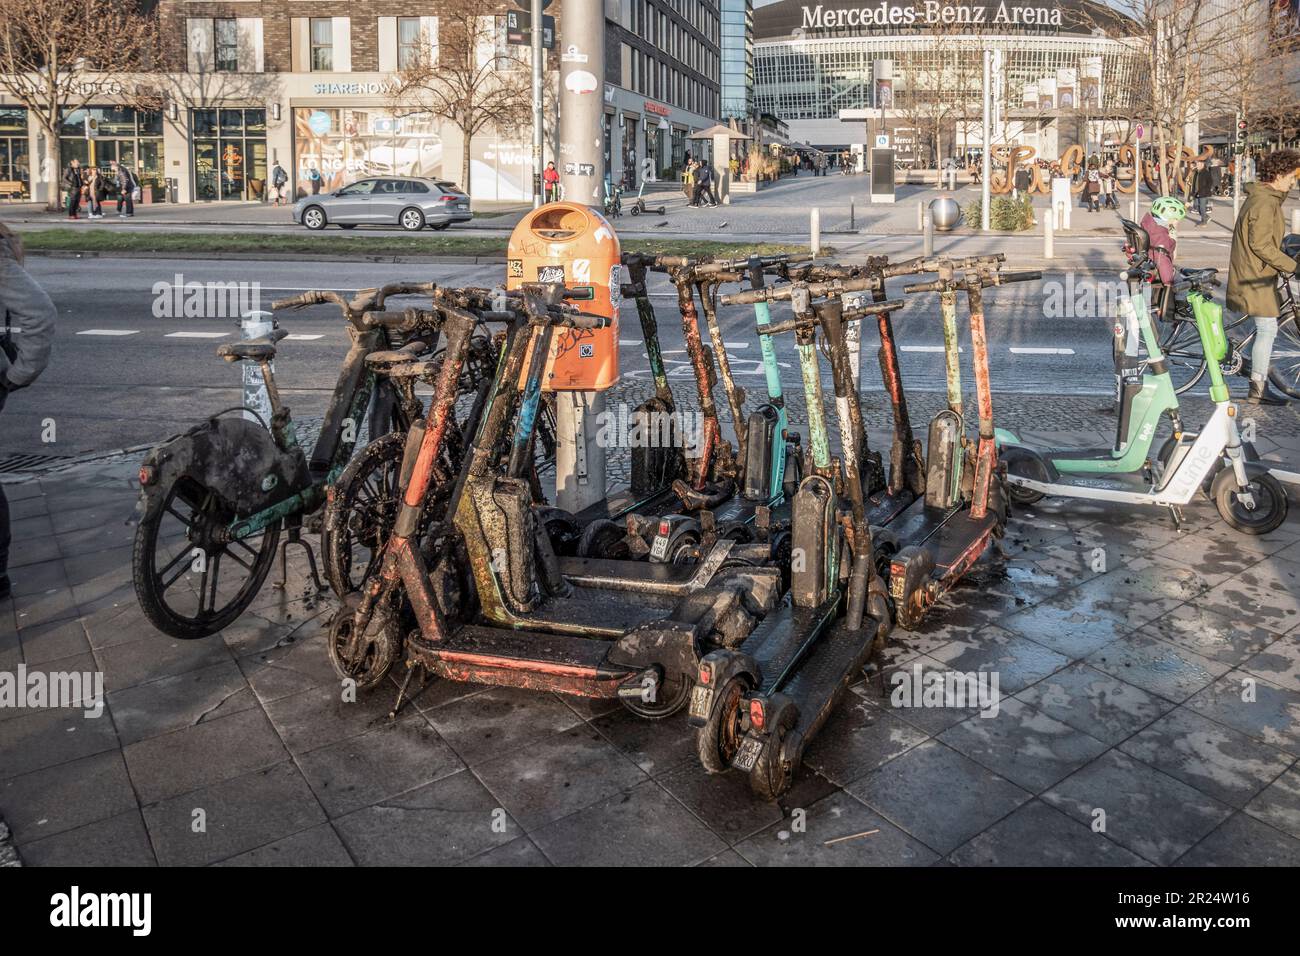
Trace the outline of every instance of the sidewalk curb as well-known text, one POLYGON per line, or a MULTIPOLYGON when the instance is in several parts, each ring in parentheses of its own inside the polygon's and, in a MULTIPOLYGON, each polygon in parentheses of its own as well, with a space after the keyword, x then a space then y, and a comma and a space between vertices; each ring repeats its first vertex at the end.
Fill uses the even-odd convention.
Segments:
POLYGON ((29 257, 39 256, 70 259, 92 258, 158 260, 266 261, 272 259, 277 262, 316 262, 327 261, 352 262, 438 264, 461 265, 505 265, 505 257, 498 258, 463 256, 362 255, 279 253, 248 253, 234 252, 212 253, 193 251, 156 251, 128 250, 108 252, 100 251, 44 250, 32 249, 26 252, 29 257))

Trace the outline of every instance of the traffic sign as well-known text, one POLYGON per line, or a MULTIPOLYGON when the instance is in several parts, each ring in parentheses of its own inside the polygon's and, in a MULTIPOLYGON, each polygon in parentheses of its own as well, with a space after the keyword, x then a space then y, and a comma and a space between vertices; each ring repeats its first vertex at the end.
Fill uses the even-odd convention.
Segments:
MULTIPOLYGON (((531 45, 531 19, 528 14, 511 11, 506 11, 507 43, 511 45, 520 45, 527 46, 531 45)), ((543 17, 543 47, 549 50, 555 47, 555 17, 547 15, 543 17)))
POLYGON ((889 136, 886 134, 878 134, 875 138, 875 148, 888 148, 889 144, 889 136))

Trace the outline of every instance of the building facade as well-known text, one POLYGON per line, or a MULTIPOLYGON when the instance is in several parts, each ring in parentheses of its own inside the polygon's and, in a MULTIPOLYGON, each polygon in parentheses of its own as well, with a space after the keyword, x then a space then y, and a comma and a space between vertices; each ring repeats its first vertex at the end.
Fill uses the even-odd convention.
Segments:
POLYGON ((754 32, 752 0, 720 0, 721 32, 721 118, 747 120, 754 116, 754 32))
MULTIPOLYGON (((114 159, 137 171, 147 202, 254 201, 267 199, 271 165, 278 162, 288 173, 293 196, 334 189, 363 176, 388 173, 460 180, 465 149, 470 152, 470 194, 480 200, 523 200, 532 194, 531 130, 486 130, 467 144, 454 124, 400 105, 401 69, 439 36, 436 6, 394 0, 161 0, 158 6, 164 32, 182 72, 111 80, 87 76, 91 102, 63 116, 60 133, 61 168, 73 158, 105 167, 114 159), (123 105, 129 84, 143 84, 161 94, 161 109, 140 111, 123 105)), ((606 0, 605 144, 608 170, 617 178, 630 171, 638 184, 648 156, 656 172, 680 166, 691 133, 715 123, 720 110, 719 16, 717 3, 680 0, 606 0)), ((43 134, 20 105, 0 95, 0 179, 21 182, 21 197, 46 201, 61 172, 42 168, 43 134)), ((528 48, 509 46, 506 12, 517 8, 503 3, 491 26, 492 43, 484 57, 514 49, 513 68, 527 69, 528 48)), ((563 8, 555 3, 559 34, 557 44, 563 48, 563 8)), ((543 161, 556 158, 550 142, 543 161)))
POLYGON ((982 111, 984 50, 1000 50, 1001 62, 994 89, 1004 123, 996 138, 1036 146, 1042 155, 1054 155, 1062 138, 1076 135, 1067 128, 1083 114, 1091 124, 1107 116, 1130 116, 1141 83, 1141 60, 1130 39, 1131 23, 1107 6, 1087 0, 972 0, 962 3, 934 0, 783 0, 755 8, 756 109, 787 122, 791 139, 837 150, 865 141, 865 126, 843 121, 844 114, 883 113, 886 132, 901 129, 898 139, 917 149, 927 124, 945 128, 917 163, 933 163, 936 146, 946 157, 977 146, 978 130, 962 118, 977 119, 982 111))

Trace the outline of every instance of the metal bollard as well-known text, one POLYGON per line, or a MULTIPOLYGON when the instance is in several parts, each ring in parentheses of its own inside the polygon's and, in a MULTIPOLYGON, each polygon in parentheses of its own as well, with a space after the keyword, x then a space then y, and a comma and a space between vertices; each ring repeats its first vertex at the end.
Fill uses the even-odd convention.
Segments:
POLYGON ((933 217, 927 209, 923 222, 923 255, 927 257, 933 255, 934 249, 934 226, 933 217))
POLYGON ((1300 209, 1293 209, 1291 213, 1290 222, 1290 233, 1295 234, 1300 233, 1300 209))
MULTIPOLYGON (((272 417, 269 396, 259 363, 248 361, 240 363, 242 370, 242 403, 244 407, 243 417, 247 420, 256 422, 261 415, 261 421, 269 425, 272 417), (256 411, 256 416, 250 409, 256 411)), ((270 334, 275 326, 272 312, 263 311, 250 311, 243 315, 240 322, 241 338, 247 340, 259 338, 270 334)))
POLYGON ((855 217, 855 197, 850 197, 850 230, 856 230, 855 217))
POLYGON ((1044 233, 1044 258, 1049 260, 1054 258, 1054 240, 1053 215, 1050 211, 1043 219, 1044 233))
POLYGON ((917 226, 918 232, 924 233, 924 224, 926 207, 923 200, 918 202, 917 207, 917 226))
POLYGON ((815 257, 820 254, 820 211, 818 207, 813 207, 810 212, 810 244, 812 253, 815 257))

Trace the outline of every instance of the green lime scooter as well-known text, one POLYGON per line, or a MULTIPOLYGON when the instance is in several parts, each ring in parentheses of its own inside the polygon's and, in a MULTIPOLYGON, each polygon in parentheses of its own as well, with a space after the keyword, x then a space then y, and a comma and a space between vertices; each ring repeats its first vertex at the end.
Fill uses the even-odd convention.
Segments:
POLYGON ((1024 445, 1014 433, 1000 428, 996 433, 1012 501, 1030 505, 1046 495, 1169 507, 1176 523, 1181 524, 1181 507, 1189 503, 1198 491, 1205 487, 1223 519, 1238 531, 1259 535, 1274 530, 1285 520, 1289 504, 1283 487, 1264 465, 1250 459, 1237 427, 1237 406, 1231 402, 1219 363, 1228 351, 1221 307, 1185 280, 1174 285, 1172 293, 1186 292, 1207 362, 1215 411, 1198 435, 1184 431, 1177 397, 1154 325, 1147 290, 1156 273, 1149 259, 1122 275, 1136 284, 1120 304, 1120 323, 1133 337, 1140 334, 1149 358, 1145 375, 1126 375, 1121 388, 1116 440, 1112 448, 1039 450, 1024 445), (1153 458, 1151 453, 1161 421, 1167 416, 1174 432, 1153 458))

